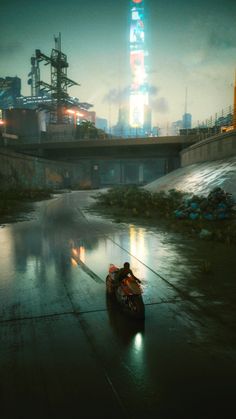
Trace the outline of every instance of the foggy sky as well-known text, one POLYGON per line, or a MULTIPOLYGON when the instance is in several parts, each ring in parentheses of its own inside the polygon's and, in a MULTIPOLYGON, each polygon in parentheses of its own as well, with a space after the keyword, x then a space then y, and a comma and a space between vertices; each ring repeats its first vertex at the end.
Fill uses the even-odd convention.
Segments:
MULTIPOLYGON (((30 58, 38 48, 48 56, 54 46, 54 36, 61 32, 62 40, 62 50, 67 56, 69 64, 68 77, 81 84, 68 90, 70 95, 93 104, 97 115, 109 119, 111 123, 117 122, 118 108, 127 95, 129 84, 129 0, 70 0, 66 1, 44 0, 37 2, 30 0, 13 0, 9 2, 1 2, 0 49, 0 77, 17 76, 22 79, 22 94, 30 95, 30 88, 27 84, 27 76, 30 70, 30 58)), ((188 1, 184 0, 145 0, 146 28, 146 42, 148 73, 148 81, 151 87, 150 102, 153 109, 153 124, 162 125, 182 118, 184 111, 186 86, 188 89, 188 111, 192 113, 194 121, 205 119, 233 103, 233 91, 234 73, 236 66, 236 1, 230 0, 220 2, 209 0, 188 1)), ((49 74, 49 67, 41 64, 42 79, 47 81, 49 74)))

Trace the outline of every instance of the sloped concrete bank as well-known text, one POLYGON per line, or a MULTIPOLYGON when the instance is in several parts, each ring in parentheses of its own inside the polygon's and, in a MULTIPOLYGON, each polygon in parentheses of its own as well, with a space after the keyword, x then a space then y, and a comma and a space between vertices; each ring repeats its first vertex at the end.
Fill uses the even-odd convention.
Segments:
POLYGON ((217 160, 209 162, 197 163, 178 169, 152 182, 144 187, 146 189, 152 192, 158 192, 162 190, 167 191, 171 189, 175 189, 200 195, 207 195, 214 187, 219 187, 232 194, 236 201, 236 156, 228 158, 217 160))

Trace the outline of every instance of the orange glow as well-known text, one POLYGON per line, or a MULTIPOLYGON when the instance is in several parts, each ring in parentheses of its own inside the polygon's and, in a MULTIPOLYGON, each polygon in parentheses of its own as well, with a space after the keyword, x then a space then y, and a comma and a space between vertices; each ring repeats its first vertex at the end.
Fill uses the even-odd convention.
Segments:
POLYGON ((0 120, 0 125, 4 125, 5 122, 2 120, 0 120))
POLYGON ((82 246, 80 246, 79 251, 80 259, 84 264, 85 262, 85 248, 82 246))
POLYGON ((76 262, 76 263, 80 261, 84 263, 85 263, 85 250, 84 246, 80 246, 79 248, 75 248, 75 247, 71 249, 72 257, 76 262))
POLYGON ((76 260, 72 257, 71 259, 71 263, 74 268, 75 266, 76 268, 77 264, 76 260))
POLYGON ((77 248, 72 248, 72 253, 73 255, 78 257, 79 256, 79 252, 77 248))
POLYGON ((84 114, 77 111, 71 109, 67 109, 66 112, 72 115, 83 116, 84 116, 84 114))

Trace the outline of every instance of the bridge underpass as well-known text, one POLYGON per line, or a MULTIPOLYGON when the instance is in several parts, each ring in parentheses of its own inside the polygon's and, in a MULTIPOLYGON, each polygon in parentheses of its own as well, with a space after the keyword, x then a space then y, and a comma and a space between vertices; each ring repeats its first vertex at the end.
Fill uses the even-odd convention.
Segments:
MULTIPOLYGON (((142 185, 147 183, 162 176, 166 173, 168 173, 168 161, 164 158, 157 158, 153 159, 143 159, 139 160, 131 159, 112 159, 114 160, 107 159, 87 160, 77 161, 82 166, 87 164, 88 169, 90 166, 91 182, 93 188, 105 186, 124 184, 137 184, 142 185)), ((172 166, 180 164, 178 160, 171 161, 172 166)))
MULTIPOLYGON (((192 144, 197 140, 186 136, 179 136, 177 137, 162 137, 147 139, 91 140, 84 140, 69 142, 22 144, 14 146, 14 151, 51 160, 61 161, 74 164, 79 169, 80 177, 83 181, 84 186, 95 188, 106 186, 122 184, 145 184, 154 180, 180 167, 180 151, 192 144)), ((68 172, 65 178, 65 186, 70 186, 75 176, 68 172)))

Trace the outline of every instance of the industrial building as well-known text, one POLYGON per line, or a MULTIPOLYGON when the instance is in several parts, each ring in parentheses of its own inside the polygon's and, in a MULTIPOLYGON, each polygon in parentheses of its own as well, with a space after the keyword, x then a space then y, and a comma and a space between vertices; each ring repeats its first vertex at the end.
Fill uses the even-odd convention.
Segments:
POLYGON ((17 96, 18 98, 21 94, 21 79, 16 76, 14 77, 10 77, 0 78, 0 109, 6 109, 13 108, 16 106, 17 96))
POLYGON ((78 84, 67 77, 67 69, 69 65, 66 56, 61 50, 61 38, 59 33, 59 37, 55 38, 55 48, 52 49, 50 57, 46 55, 39 50, 35 50, 35 54, 31 59, 31 70, 28 76, 28 83, 31 88, 31 96, 21 96, 21 80, 17 77, 12 77, 0 78, 0 110, 2 110, 0 118, 2 127, 1 131, 4 137, 10 139, 17 139, 22 142, 29 142, 50 141, 58 139, 67 141, 73 137, 76 125, 85 120, 95 124, 96 120, 96 113, 89 109, 94 105, 84 102, 80 102, 78 98, 72 97, 67 93, 68 87, 78 84), (40 76, 40 63, 43 62, 50 65, 51 80, 50 84, 43 81, 40 76))

